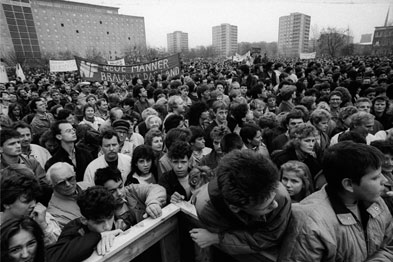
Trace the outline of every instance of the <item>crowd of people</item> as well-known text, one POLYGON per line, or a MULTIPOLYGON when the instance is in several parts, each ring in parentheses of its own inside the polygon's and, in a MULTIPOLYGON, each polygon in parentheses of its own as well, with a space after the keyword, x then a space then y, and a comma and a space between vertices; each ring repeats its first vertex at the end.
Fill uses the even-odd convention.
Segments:
MULTIPOLYGON (((18 78, 0 85, 1 99, 0 113, 1 193, 1 261, 83 261, 96 250, 100 256, 109 252, 115 237, 147 217, 158 218, 166 204, 187 201, 193 203, 203 227, 190 229, 187 236, 201 248, 215 246, 236 261, 393 261, 393 59, 388 57, 349 57, 308 61, 290 60, 272 60, 259 56, 252 64, 208 61, 200 59, 183 63, 182 74, 171 78, 158 73, 153 81, 134 78, 129 82, 84 82, 76 72, 54 73, 39 71, 29 72, 25 81, 18 78)), ((155 261, 158 254, 147 252, 138 258, 142 261, 155 261)))

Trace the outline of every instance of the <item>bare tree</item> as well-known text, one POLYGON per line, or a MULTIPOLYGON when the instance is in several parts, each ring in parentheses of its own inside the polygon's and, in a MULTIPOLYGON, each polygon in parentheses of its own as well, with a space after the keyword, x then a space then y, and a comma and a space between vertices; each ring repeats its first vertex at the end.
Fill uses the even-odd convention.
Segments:
POLYGON ((325 54, 332 57, 337 57, 335 56, 341 55, 342 49, 346 46, 348 41, 347 40, 348 36, 344 33, 347 31, 340 30, 336 28, 333 28, 329 27, 326 29, 322 29, 318 42, 318 44, 319 50, 321 54, 325 54))

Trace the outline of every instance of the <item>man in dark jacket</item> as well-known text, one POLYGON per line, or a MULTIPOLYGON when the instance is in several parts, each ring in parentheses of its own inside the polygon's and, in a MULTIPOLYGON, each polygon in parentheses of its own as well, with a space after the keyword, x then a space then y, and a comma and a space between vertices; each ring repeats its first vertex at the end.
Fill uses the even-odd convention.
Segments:
POLYGON ((56 153, 47 162, 45 166, 45 170, 49 170, 47 169, 55 163, 60 162, 65 162, 70 164, 74 167, 76 174, 76 179, 78 182, 83 180, 84 173, 89 163, 93 161, 94 159, 89 152, 81 148, 75 147, 75 142, 77 139, 75 129, 70 123, 65 120, 59 120, 52 126, 52 130, 54 137, 60 141, 60 146, 56 153))
POLYGON ((195 205, 198 217, 206 229, 198 228, 190 230, 191 238, 202 248, 214 245, 226 253, 232 256, 238 261, 276 261, 279 247, 290 219, 291 209, 290 195, 279 181, 278 171, 270 160, 250 150, 236 150, 223 157, 216 171, 216 178, 201 188, 196 197, 195 205))

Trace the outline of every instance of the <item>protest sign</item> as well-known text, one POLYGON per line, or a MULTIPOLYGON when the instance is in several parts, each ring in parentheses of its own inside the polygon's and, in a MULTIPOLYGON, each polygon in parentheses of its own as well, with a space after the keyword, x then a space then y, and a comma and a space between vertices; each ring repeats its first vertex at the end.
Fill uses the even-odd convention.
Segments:
POLYGON ((83 80, 88 81, 109 81, 113 82, 130 81, 132 78, 137 77, 143 80, 154 80, 156 74, 164 74, 170 77, 180 74, 180 58, 178 53, 161 59, 152 61, 148 63, 131 65, 129 66, 122 66, 99 64, 79 57, 75 57, 78 69, 83 80))
POLYGON ((311 52, 313 53, 300 53, 300 59, 315 59, 316 55, 316 52, 311 52))
POLYGON ((252 47, 251 50, 251 55, 254 54, 260 54, 261 52, 261 48, 257 47, 252 47))
POLYGON ((249 50, 246 54, 242 55, 241 55, 237 53, 235 55, 233 58, 233 61, 238 62, 246 61, 250 59, 251 55, 250 56, 250 52, 249 50))
POLYGON ((109 61, 108 59, 107 64, 110 65, 116 65, 125 66, 125 62, 124 58, 121 59, 109 61))
POLYGON ((78 70, 74 59, 70 60, 50 60, 49 63, 50 68, 50 72, 65 72, 74 71, 78 70))
POLYGON ((7 77, 6 69, 4 65, 0 65, 0 83, 5 83, 9 82, 8 75, 7 77))

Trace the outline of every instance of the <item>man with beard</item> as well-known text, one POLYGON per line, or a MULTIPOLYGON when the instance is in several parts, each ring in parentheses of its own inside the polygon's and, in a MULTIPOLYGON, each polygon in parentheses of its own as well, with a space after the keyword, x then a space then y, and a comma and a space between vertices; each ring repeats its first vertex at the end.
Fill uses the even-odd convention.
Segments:
POLYGON ((122 175, 122 180, 126 181, 127 177, 131 170, 131 157, 127 155, 119 153, 119 147, 120 141, 119 137, 117 133, 111 130, 108 130, 103 132, 101 136, 101 147, 103 154, 90 163, 87 167, 85 171, 83 180, 92 184, 96 183, 95 182, 95 174, 98 168, 104 168, 108 166, 113 169, 119 169, 122 175))
POLYGON ((75 128, 66 120, 58 120, 52 127, 52 132, 56 139, 60 142, 60 146, 56 153, 54 154, 52 158, 48 160, 45 166, 45 170, 48 170, 54 163, 61 162, 65 162, 73 166, 76 172, 76 181, 82 181, 84 172, 89 163, 94 159, 89 152, 81 148, 76 147, 75 143, 77 139, 75 128))

